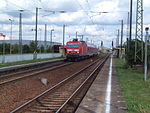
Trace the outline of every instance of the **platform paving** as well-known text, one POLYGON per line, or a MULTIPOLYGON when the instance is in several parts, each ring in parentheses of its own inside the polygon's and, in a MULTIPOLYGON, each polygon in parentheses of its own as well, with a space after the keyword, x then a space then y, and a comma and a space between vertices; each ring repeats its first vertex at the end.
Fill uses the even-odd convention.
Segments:
POLYGON ((123 95, 122 94, 120 86, 119 81, 116 75, 116 71, 115 69, 113 57, 112 60, 112 72, 111 89, 111 97, 110 104, 108 105, 106 102, 106 92, 108 80, 110 68, 110 66, 111 56, 106 62, 104 65, 104 66, 93 83, 86 95, 79 106, 76 112, 77 113, 127 113, 126 106, 123 95), (107 108, 107 104, 109 107, 110 105, 110 111, 105 109, 107 108))

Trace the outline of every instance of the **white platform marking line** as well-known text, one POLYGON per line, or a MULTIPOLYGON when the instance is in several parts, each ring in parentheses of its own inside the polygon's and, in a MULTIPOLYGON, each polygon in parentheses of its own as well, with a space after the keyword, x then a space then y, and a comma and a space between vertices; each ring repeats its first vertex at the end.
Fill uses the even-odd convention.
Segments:
POLYGON ((106 93, 105 102, 105 113, 110 113, 110 109, 111 99, 111 89, 112 75, 112 57, 111 57, 109 71, 109 76, 108 80, 106 93))

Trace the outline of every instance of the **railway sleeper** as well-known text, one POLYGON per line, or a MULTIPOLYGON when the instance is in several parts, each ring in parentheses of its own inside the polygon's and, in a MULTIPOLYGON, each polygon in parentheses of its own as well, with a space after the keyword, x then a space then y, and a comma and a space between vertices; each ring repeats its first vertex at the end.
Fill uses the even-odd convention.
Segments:
MULTIPOLYGON (((48 106, 55 106, 55 103, 53 102, 40 102, 42 103, 37 105, 48 106)), ((59 105, 63 104, 62 100, 61 102, 58 103, 57 101, 57 105, 59 105)))
POLYGON ((36 109, 32 109, 25 112, 26 113, 32 113, 30 112, 37 113, 49 113, 53 111, 50 109, 47 110, 43 109, 45 110, 36 109))
MULTIPOLYGON (((48 98, 48 101, 50 100, 51 101, 58 101, 63 103, 65 99, 66 100, 68 96, 69 98, 70 93, 69 95, 67 92, 67 96, 64 97, 64 93, 65 95, 66 93, 64 90, 62 95, 61 93, 60 95, 60 91, 62 91, 62 87, 61 89, 56 91, 57 95, 56 96, 53 92, 53 95, 46 95, 49 96, 46 98, 42 98, 44 99, 41 98, 39 101, 39 103, 35 103, 35 106, 34 104, 32 109, 32 106, 30 109, 30 106, 28 111, 32 111, 30 112, 26 112, 28 113, 35 112, 42 113, 42 112, 44 113, 49 112, 47 113, 54 112, 63 104, 56 104, 56 105, 52 106, 53 105, 53 103, 49 102, 51 103, 46 104, 46 103, 44 104, 45 101, 42 101, 45 99, 47 100, 47 98, 48 98), (54 97, 57 97, 55 100, 54 97), (48 107, 52 107, 51 106, 53 107, 51 108, 48 107), (44 107, 44 111, 43 109, 44 107)), ((77 100, 75 98, 77 97, 79 99, 77 96, 75 94, 75 97, 71 98, 73 99, 68 102, 63 110, 64 112, 65 110, 65 113, 67 113, 67 112, 70 113, 70 111, 74 111, 78 105, 77 100)), ((85 87, 89 86, 91 84, 86 84, 84 87, 84 89, 81 89, 80 92, 81 93, 81 91, 84 92, 86 92, 85 87)), ((68 88, 64 88, 68 91, 73 88, 70 87, 68 88)), ((78 95, 82 96, 81 97, 82 99, 84 95, 85 94, 77 94, 78 95)), ((92 78, 90 81, 91 81, 94 79, 92 78)), ((67 84, 70 84, 70 82, 66 84, 68 86, 67 84)), ((78 100, 79 103, 80 100, 78 100)))
POLYGON ((45 102, 53 103, 57 102, 61 102, 63 100, 55 100, 47 99, 42 100, 45 102))
POLYGON ((60 106, 61 105, 50 106, 44 105, 46 106, 36 106, 38 105, 34 106, 34 107, 30 109, 34 109, 43 110, 45 109, 50 110, 54 110, 59 108, 60 106))

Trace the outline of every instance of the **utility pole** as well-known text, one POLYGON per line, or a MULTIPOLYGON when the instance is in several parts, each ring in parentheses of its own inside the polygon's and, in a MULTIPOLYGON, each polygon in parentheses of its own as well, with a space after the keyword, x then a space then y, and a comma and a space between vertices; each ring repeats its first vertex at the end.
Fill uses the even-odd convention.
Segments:
POLYGON ((122 54, 122 48, 123 44, 122 46, 123 38, 123 20, 121 20, 121 56, 122 54))
POLYGON ((45 37, 44 41, 45 45, 45 52, 46 54, 47 44, 47 24, 45 24, 45 36, 43 37, 45 37))
POLYGON ((18 49, 20 54, 22 54, 22 14, 23 10, 20 10, 19 19, 19 48, 18 49))
POLYGON ((127 32, 126 36, 127 46, 127 51, 129 51, 129 41, 128 43, 129 39, 129 12, 128 12, 127 25, 127 32))
POLYGON ((76 38, 77 40, 78 33, 76 30, 76 38))
POLYGON ((88 43, 88 38, 86 38, 86 43, 88 43))
POLYGON ((63 25, 63 49, 64 47, 65 43, 64 45, 65 35, 65 25, 63 25))
POLYGON ((144 61, 145 59, 144 64, 144 79, 146 82, 147 78, 147 59, 148 61, 147 56, 147 41, 149 36, 148 33, 149 28, 147 26, 145 29, 146 33, 145 40, 145 57, 144 61))
POLYGON ((5 35, 3 35, 3 56, 2 63, 5 63, 5 35))
POLYGON ((112 51, 114 47, 114 42, 112 40, 112 51))
POLYGON ((77 35, 82 38, 79 40, 83 41, 84 35, 77 35))
POLYGON ((81 35, 82 39, 83 42, 83 39, 84 35, 81 35))
POLYGON ((37 7, 36 8, 36 16, 35 29, 35 46, 34 55, 33 59, 37 59, 37 47, 38 45, 37 40, 38 32, 37 34, 38 30, 38 9, 42 9, 37 7))
POLYGON ((12 24, 13 20, 11 19, 8 20, 11 22, 10 31, 10 53, 11 55, 12 48, 11 44, 12 36, 12 24))
POLYGON ((54 30, 55 29, 51 29, 50 37, 50 41, 51 53, 52 51, 52 33, 54 30))
POLYGON ((36 8, 36 17, 35 30, 35 46, 34 55, 33 59, 37 59, 37 30, 38 18, 38 8, 36 8))
POLYGON ((40 54, 41 52, 41 44, 42 46, 41 41, 41 34, 42 30, 43 29, 39 28, 40 34, 40 40, 39 38, 40 46, 40 54))
POLYGON ((132 33, 132 0, 130 0, 130 24, 129 37, 129 50, 131 50, 131 45, 132 33))
POLYGON ((103 46, 103 41, 101 41, 101 49, 103 46))
POLYGON ((119 40, 120 34, 120 30, 118 28, 117 32, 118 30, 117 39, 117 45, 119 48, 119 40))

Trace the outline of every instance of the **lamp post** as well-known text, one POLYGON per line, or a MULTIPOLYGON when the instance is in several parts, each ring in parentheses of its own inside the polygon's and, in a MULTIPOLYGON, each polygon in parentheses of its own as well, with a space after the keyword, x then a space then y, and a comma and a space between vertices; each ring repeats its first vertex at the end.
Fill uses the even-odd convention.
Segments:
MULTIPOLYGON (((15 20, 9 19, 10 23, 11 21, 10 33, 10 40, 12 40, 12 22, 15 20)), ((12 50, 11 42, 10 45, 10 55, 12 50)))
POLYGON ((147 45, 148 33, 149 27, 146 27, 145 29, 146 33, 145 40, 145 55, 144 68, 144 79, 146 82, 147 78, 147 45))
POLYGON ((55 29, 51 29, 50 36, 50 43, 51 53, 52 51, 52 33, 54 30, 55 29))

